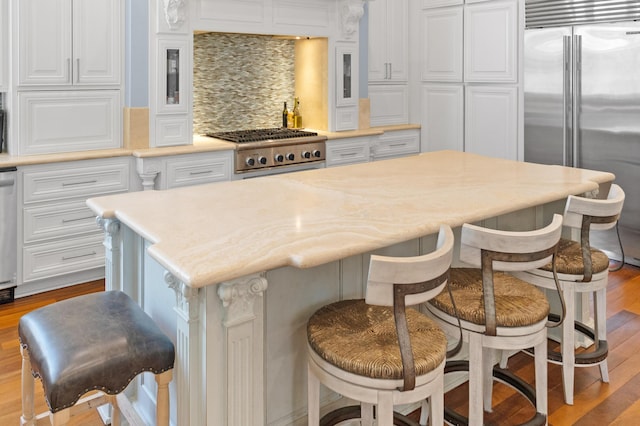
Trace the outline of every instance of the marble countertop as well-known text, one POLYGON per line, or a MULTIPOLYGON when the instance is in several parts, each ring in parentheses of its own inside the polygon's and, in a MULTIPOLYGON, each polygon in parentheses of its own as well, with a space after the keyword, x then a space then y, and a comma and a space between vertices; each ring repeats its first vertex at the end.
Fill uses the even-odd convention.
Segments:
MULTIPOLYGON (((0 167, 16 167, 30 165, 104 158, 124 156, 133 156, 137 158, 144 158, 218 151, 236 149, 236 144, 200 135, 194 135, 193 144, 187 145, 151 148, 119 149, 84 151, 54 154, 16 156, 0 153, 0 167)), ((387 131, 414 129, 420 129, 420 125, 408 124, 402 125, 376 127, 358 130, 337 132, 333 132, 316 130, 319 134, 324 135, 330 140, 366 136, 379 135, 387 131)))
POLYGON ((600 184, 614 180, 614 176, 609 173, 496 159, 454 151, 441 151, 383 161, 190 187, 164 191, 147 191, 88 199, 88 205, 100 217, 118 219, 151 243, 148 253, 178 279, 192 287, 200 287, 225 281, 249 274, 286 266, 308 268, 437 232, 440 224, 445 223, 453 227, 561 199, 567 196, 596 190, 600 184))

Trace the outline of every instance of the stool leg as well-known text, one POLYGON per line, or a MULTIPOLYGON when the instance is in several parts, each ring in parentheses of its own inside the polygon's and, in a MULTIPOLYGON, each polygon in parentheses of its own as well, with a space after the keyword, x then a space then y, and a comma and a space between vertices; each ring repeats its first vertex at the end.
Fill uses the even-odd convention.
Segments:
POLYGON ((544 333, 544 337, 540 343, 534 346, 535 383, 536 397, 536 408, 537 412, 546 415, 548 410, 548 398, 547 355, 547 334, 545 328, 544 333))
POLYGON ((378 397, 377 426, 393 426, 393 413, 394 409, 392 392, 388 391, 378 391, 378 397))
POLYGON ((155 376, 155 378, 157 385, 156 419, 157 426, 169 426, 169 394, 168 385, 172 378, 172 370, 169 370, 155 376))
MULTIPOLYGON (((440 375, 439 379, 436 379, 437 383, 435 389, 430 397, 430 414, 431 420, 430 424, 434 426, 439 426, 444 424, 444 375, 440 375)), ((422 417, 421 416, 420 423, 422 425, 427 425, 427 420, 426 418, 423 424, 422 417)), ((425 405, 423 402, 423 407, 425 405)))
POLYGON ((27 349, 20 344, 20 349, 22 357, 22 369, 21 373, 22 391, 22 415, 20 421, 20 425, 34 425, 34 378, 31 371, 30 355, 27 349))
POLYGON ((374 405, 367 403, 361 403, 361 417, 360 421, 362 426, 374 426, 374 405))
POLYGON ((484 402, 483 400, 484 410, 489 413, 492 412, 492 402, 493 380, 493 354, 496 352, 490 348, 483 348, 483 394, 484 402))
POLYGON ((308 383, 308 425, 313 426, 319 425, 320 417, 320 382, 313 371, 310 365, 308 363, 307 385, 308 383))
MULTIPOLYGON (((594 293, 594 311, 595 325, 594 329, 596 337, 596 340, 601 340, 606 341, 606 286, 605 288, 598 290, 594 293)), ((604 383, 609 383, 608 366, 606 359, 599 364, 601 379, 604 383)))
POLYGON ((575 351, 575 292, 572 284, 564 284, 562 289, 566 306, 566 317, 562 325, 562 336, 561 343, 562 363, 563 383, 565 403, 569 405, 573 405, 574 387, 575 351))
POLYGON ((482 336, 477 333, 469 333, 469 426, 479 426, 483 425, 483 366, 483 357, 482 336))
POLYGON ((111 426, 120 426, 121 422, 121 413, 117 403, 117 396, 115 395, 111 395, 113 396, 109 396, 109 401, 111 405, 111 426))
POLYGON ((432 408, 435 401, 434 402, 431 396, 431 403, 429 403, 429 399, 424 399, 421 404, 421 413, 419 421, 419 424, 423 426, 428 424, 430 414, 431 406, 432 408))
POLYGON ((52 414, 49 415, 51 425, 54 426, 62 426, 66 425, 69 421, 70 417, 70 409, 65 409, 52 414))

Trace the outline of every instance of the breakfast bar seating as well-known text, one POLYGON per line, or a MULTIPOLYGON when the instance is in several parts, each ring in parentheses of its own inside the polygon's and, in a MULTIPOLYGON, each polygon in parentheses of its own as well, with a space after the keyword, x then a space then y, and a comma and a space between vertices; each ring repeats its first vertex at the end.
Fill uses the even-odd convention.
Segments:
POLYGON ((169 426, 169 394, 168 385, 171 380, 175 356, 174 345, 145 312, 125 293, 118 291, 108 291, 75 297, 40 308, 23 316, 20 320, 18 329, 23 360, 22 367, 22 410, 21 425, 36 425, 48 417, 53 426, 66 425, 72 415, 108 403, 112 406, 111 425, 119 426, 121 412, 131 425, 146 424, 130 408, 121 411, 118 407, 129 402, 123 393, 128 384, 142 372, 154 373, 157 385, 155 425, 160 426, 169 426), (34 377, 40 378, 44 389, 45 400, 51 412, 34 415, 34 377), (91 391, 97 391, 85 397, 91 391))
POLYGON ((461 321, 462 337, 469 345, 469 361, 452 361, 447 364, 446 372, 469 370, 469 415, 468 420, 458 413, 446 410, 445 418, 454 424, 466 424, 478 426, 483 425, 483 409, 491 412, 493 380, 496 350, 522 350, 533 346, 535 357, 535 392, 521 379, 501 371, 495 373, 496 377, 515 387, 536 407, 536 414, 525 424, 530 425, 543 425, 547 423, 547 316, 549 312, 549 304, 544 294, 534 286, 516 278, 506 272, 531 269, 555 261, 555 254, 562 229, 562 216, 555 214, 550 224, 541 229, 530 231, 500 231, 464 223, 461 231, 460 261, 471 267, 452 267, 448 285, 454 297, 444 292, 427 303, 428 310, 449 335, 455 335, 457 324, 461 321))
MULTIPOLYGON (((590 230, 606 230, 614 228, 621 212, 626 195, 620 186, 612 184, 606 199, 598 199, 572 196, 568 197, 564 213, 563 227, 580 231, 579 241, 567 238, 561 239, 558 250, 556 270, 566 305, 566 318, 561 329, 561 352, 550 351, 548 356, 550 362, 562 365, 564 395, 565 403, 572 405, 574 393, 574 372, 576 367, 599 366, 601 379, 605 383, 609 382, 607 361, 608 349, 606 333, 606 292, 608 281, 609 258, 606 253, 590 245, 590 230), (594 326, 590 327, 576 318, 576 295, 592 294, 594 326), (576 331, 589 338, 594 344, 594 349, 577 354, 575 344, 576 331)), ((545 265, 534 270, 517 272, 519 278, 545 289, 555 289, 555 282, 551 265, 545 265)))
MULTIPOLYGON (((350 418, 360 418, 362 426, 373 426, 375 405, 375 425, 390 426, 394 423, 394 405, 413 403, 429 398, 431 425, 443 425, 444 394, 443 379, 447 347, 447 340, 443 331, 426 315, 408 307, 423 303, 438 295, 446 285, 452 259, 454 236, 450 226, 442 226, 439 232, 436 250, 426 255, 405 258, 378 256, 371 257, 365 298, 339 301, 325 306, 314 313, 308 321, 308 404, 309 426, 334 425, 350 418), (343 408, 325 415, 320 422, 320 383, 343 395, 362 403, 355 411, 343 408)), ((427 412, 423 408, 421 423, 425 424, 427 412)))

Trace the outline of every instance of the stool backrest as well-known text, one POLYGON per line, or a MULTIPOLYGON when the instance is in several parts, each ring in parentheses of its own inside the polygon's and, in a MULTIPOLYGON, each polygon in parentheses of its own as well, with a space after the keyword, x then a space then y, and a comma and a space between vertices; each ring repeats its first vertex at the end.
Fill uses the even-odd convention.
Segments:
POLYGON ((606 230, 614 227, 622 210, 625 198, 625 194, 621 187, 616 184, 612 184, 610 190, 606 199, 597 199, 574 196, 569 196, 565 208, 563 225, 568 227, 581 229, 583 222, 585 216, 591 217, 590 229, 595 230, 606 230))
POLYGON ((421 256, 407 257, 392 257, 375 255, 371 255, 365 300, 367 304, 383 306, 394 306, 394 285, 399 287, 431 282, 432 285, 426 285, 422 291, 406 295, 404 303, 408 306, 416 305, 425 302, 438 295, 446 284, 453 254, 454 238, 451 228, 446 225, 442 225, 439 231, 436 249, 432 252, 421 256))
POLYGON ((482 251, 488 251, 513 255, 510 259, 494 261, 492 266, 493 270, 502 271, 524 271, 538 268, 545 265, 551 261, 553 253, 551 252, 544 256, 529 256, 525 259, 514 255, 520 254, 530 254, 545 251, 556 246, 561 236, 562 224, 562 215, 555 214, 551 223, 542 229, 530 231, 506 231, 489 229, 465 223, 462 228, 461 235, 460 260, 475 267, 482 267, 482 251))
MULTIPOLYGON (((497 326, 494 284, 494 271, 524 271, 539 268, 553 261, 554 279, 558 287, 557 276, 555 270, 555 257, 562 230, 562 215, 554 214, 552 222, 544 228, 538 230, 519 232, 494 230, 467 224, 463 225, 461 235, 460 260, 482 269, 483 296, 485 315, 485 334, 493 336, 497 335, 497 326)), ((563 313, 564 319, 565 304, 560 294, 563 313)))

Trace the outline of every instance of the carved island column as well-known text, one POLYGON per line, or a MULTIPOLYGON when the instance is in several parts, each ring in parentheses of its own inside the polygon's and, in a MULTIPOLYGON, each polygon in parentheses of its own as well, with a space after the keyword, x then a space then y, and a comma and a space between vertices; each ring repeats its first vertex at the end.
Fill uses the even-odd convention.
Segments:
POLYGON ((264 390, 264 328, 263 311, 264 307, 263 294, 267 287, 267 281, 262 274, 255 274, 220 284, 218 288, 218 296, 223 301, 224 313, 223 325, 225 330, 226 361, 227 411, 226 426, 251 426, 264 425, 264 403, 265 397, 264 390))
POLYGON ((96 223, 105 231, 103 243, 105 250, 105 290, 123 290, 121 275, 121 243, 122 241, 120 229, 121 229, 120 221, 116 219, 108 219, 97 216, 96 223))
POLYGON ((188 287, 169 272, 165 272, 164 277, 166 283, 175 292, 176 302, 174 309, 177 315, 176 346, 176 360, 174 370, 177 394, 177 424, 187 426, 198 426, 203 425, 205 420, 201 417, 205 412, 205 396, 203 392, 203 379, 204 375, 201 369, 201 349, 202 345, 200 331, 202 326, 200 321, 201 301, 202 290, 188 287))

